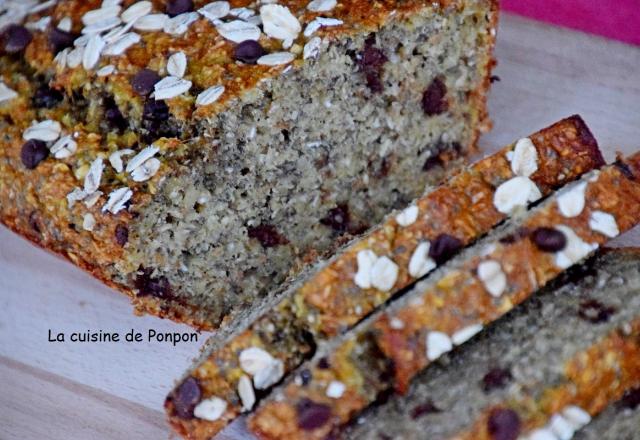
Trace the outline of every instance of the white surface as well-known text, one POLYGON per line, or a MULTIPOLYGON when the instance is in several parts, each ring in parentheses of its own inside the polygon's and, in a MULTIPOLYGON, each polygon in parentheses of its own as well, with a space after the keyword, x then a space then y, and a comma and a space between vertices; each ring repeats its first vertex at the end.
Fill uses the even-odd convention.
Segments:
MULTIPOLYGON (((48 329, 65 332, 95 330, 126 332, 132 328, 144 332, 151 328, 161 331, 191 331, 187 327, 154 318, 133 316, 127 298, 105 287, 68 263, 37 248, 0 226, 0 438, 9 440, 30 438, 49 439, 89 438, 96 439, 153 439, 169 437, 162 410, 164 397, 195 356, 205 336, 196 344, 173 346, 159 343, 47 343, 48 329)), ((490 111, 495 124, 493 131, 480 140, 485 153, 571 114, 580 113, 593 130, 609 161, 617 150, 630 152, 640 148, 640 81, 636 80, 640 67, 640 49, 507 16, 502 22, 497 49, 498 67, 495 73, 502 79, 494 84, 490 100, 490 111)), ((640 244, 637 229, 633 239, 629 234, 616 241, 620 244, 640 244)), ((227 438, 243 438, 235 426, 220 436, 227 438)))

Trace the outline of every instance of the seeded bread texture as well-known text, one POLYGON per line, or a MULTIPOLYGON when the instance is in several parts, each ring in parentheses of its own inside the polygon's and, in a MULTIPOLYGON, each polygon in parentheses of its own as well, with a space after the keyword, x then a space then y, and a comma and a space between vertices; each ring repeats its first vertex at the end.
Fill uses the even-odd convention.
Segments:
MULTIPOLYGON (((181 36, 151 31, 119 58, 102 58, 94 69, 60 63, 59 29, 32 30, 32 37, 20 51, 2 54, 10 67, 3 76, 4 84, 18 92, 18 98, 0 103, 4 120, 2 154, 4 169, 0 189, 2 221, 11 228, 60 253, 131 296, 137 309, 211 329, 236 320, 280 290, 282 282, 380 220, 391 209, 403 206, 464 161, 482 129, 487 127, 485 100, 490 77, 497 11, 496 2, 485 0, 446 2, 374 2, 373 6, 354 0, 341 2, 332 14, 345 25, 319 29, 317 55, 284 66, 247 65, 233 58, 238 45, 222 38, 210 21, 200 18, 181 36), (20 137, 33 121, 60 122, 64 133, 86 133, 92 143, 78 142, 78 151, 59 163, 50 154, 26 170, 21 155, 24 144, 20 137), (170 69, 167 61, 178 49, 187 54, 187 77, 195 86, 187 95, 158 101, 140 92, 135 80, 143 69, 152 69, 158 78, 170 69), (133 183, 130 170, 116 170, 106 161, 125 148, 133 152, 121 158, 125 165, 150 144, 159 150, 151 162, 157 167, 147 182, 133 183), (65 202, 66 196, 85 179, 90 165, 102 157, 105 166, 93 210, 65 202), (226 91, 215 105, 193 107, 196 93, 223 79, 226 91), (134 195, 118 213, 100 212, 116 189, 130 188, 134 195), (60 96, 46 108, 34 97, 41 88, 60 96), (80 227, 90 213, 95 221, 94 234, 80 227), (114 72, 104 75, 95 71, 113 65, 114 72), (30 188, 28 198, 19 195, 23 188, 30 188), (37 217, 37 229, 26 220, 37 217)), ((30 25, 48 13, 54 24, 69 15, 73 22, 72 35, 82 29, 81 20, 101 3, 69 0, 25 17, 30 25)), ((283 49, 274 40, 261 37, 259 42, 268 53, 283 49)), ((284 1, 292 11, 306 11, 307 2, 284 1)), ((304 26, 319 14, 299 13, 304 26)), ((252 2, 236 1, 231 7, 257 8, 252 2)))
MULTIPOLYGON (((583 265, 575 268, 498 322, 480 337, 458 351, 448 355, 418 376, 405 396, 394 396, 367 411, 345 432, 344 438, 361 439, 376 439, 385 438, 402 439, 427 438, 437 440, 450 438, 470 428, 486 409, 506 402, 527 399, 538 403, 547 389, 566 381, 564 365, 567 361, 593 344, 613 330, 640 316, 640 251, 635 249, 606 251, 583 265)), ((604 413, 623 418, 622 412, 613 408, 604 413)), ((603 423, 595 420, 585 429, 585 433, 603 423)), ((605 391, 594 390, 594 397, 604 398, 605 391)), ((582 437, 580 433, 573 438, 608 438, 604 437, 582 437)))

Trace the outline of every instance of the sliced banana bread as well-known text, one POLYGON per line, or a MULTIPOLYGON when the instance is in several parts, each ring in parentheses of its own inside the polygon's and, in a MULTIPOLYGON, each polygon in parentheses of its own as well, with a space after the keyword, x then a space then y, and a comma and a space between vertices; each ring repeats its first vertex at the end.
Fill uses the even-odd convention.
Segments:
MULTIPOLYGON (((554 195, 521 219, 515 219, 440 268, 383 311, 364 320, 349 332, 318 348, 312 361, 304 364, 249 417, 249 427, 262 438, 320 439, 346 423, 385 393, 394 389, 404 393, 413 378, 433 361, 468 340, 530 296, 566 269, 581 261, 608 240, 640 223, 640 152, 622 162, 593 172, 554 195), (307 425, 305 417, 307 407, 320 409, 322 416, 307 425)), ((522 186, 517 193, 529 191, 522 186)))
POLYGON ((452 256, 460 249, 485 234, 514 210, 519 210, 563 184, 601 165, 602 160, 594 140, 581 118, 574 116, 519 141, 464 170, 444 184, 423 196, 402 211, 392 214, 377 228, 351 244, 329 261, 311 269, 287 290, 279 304, 257 319, 246 317, 243 327, 226 339, 217 335, 203 359, 166 401, 171 423, 179 433, 200 438, 209 436, 242 411, 253 406, 237 396, 237 389, 246 385, 246 366, 252 356, 260 356, 274 363, 273 377, 266 380, 254 377, 254 384, 259 391, 268 388, 284 374, 312 355, 316 345, 336 334, 347 330, 381 304, 452 256), (197 378, 201 399, 215 397, 225 402, 225 417, 214 420, 194 419, 191 405, 183 406, 181 397, 197 378), (521 183, 533 189, 535 197, 516 200, 503 200, 510 187, 521 183))
POLYGON ((603 252, 554 282, 460 350, 447 356, 416 377, 406 396, 393 396, 366 411, 343 434, 343 438, 362 439, 431 439, 464 438, 465 433, 478 440, 514 439, 550 423, 554 435, 550 439, 569 439, 570 435, 560 435, 558 426, 564 426, 569 434, 578 430, 574 438, 607 438, 602 428, 609 424, 600 419, 612 420, 620 418, 621 422, 607 428, 616 430, 620 436, 608 439, 624 439, 625 421, 634 419, 618 404, 607 410, 579 432, 579 426, 564 423, 561 409, 571 405, 586 411, 585 422, 596 415, 608 404, 640 384, 640 339, 635 340, 635 351, 631 349, 634 337, 638 339, 640 327, 636 325, 634 334, 628 324, 640 318, 640 249, 621 249, 603 252), (598 437, 584 437, 582 432, 600 433, 598 437), (621 335, 613 333, 617 328, 626 329, 621 335), (606 345, 606 340, 627 343, 606 345), (615 369, 616 381, 607 375, 615 369))
POLYGON ((4 2, 0 7, 2 71, 0 101, 3 134, 0 147, 0 218, 4 224, 58 251, 129 294, 139 309, 211 329, 278 291, 283 281, 320 255, 328 255, 349 236, 361 233, 389 212, 422 194, 426 185, 441 180, 445 170, 455 168, 472 149, 481 130, 487 127, 485 100, 489 84, 497 16, 497 0, 375 0, 197 1, 140 1, 62 0, 55 2, 4 2), (95 240, 74 218, 94 217, 94 231, 110 231, 95 240), (79 123, 96 141, 90 144, 73 136, 79 123), (182 140, 167 147, 158 144, 165 138, 182 140), (86 202, 100 208, 99 213, 86 209, 86 202), (38 218, 36 232, 28 219, 38 218))

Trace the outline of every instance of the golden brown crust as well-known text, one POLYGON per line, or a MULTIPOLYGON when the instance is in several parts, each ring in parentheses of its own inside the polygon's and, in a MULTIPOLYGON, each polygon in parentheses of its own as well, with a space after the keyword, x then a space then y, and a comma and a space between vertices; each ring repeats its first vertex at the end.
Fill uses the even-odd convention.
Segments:
MULTIPOLYGON (((301 363, 312 349, 307 339, 302 336, 308 332, 316 336, 316 342, 352 326, 379 305, 416 280, 407 272, 407 266, 413 252, 421 241, 434 240, 442 233, 455 236, 463 245, 467 245, 487 232, 506 217, 495 209, 493 202, 495 188, 515 176, 506 155, 514 149, 512 145, 464 170, 447 182, 418 200, 419 214, 411 225, 401 226, 395 217, 390 217, 379 227, 347 248, 303 283, 290 300, 286 299, 244 331, 216 350, 190 374, 199 381, 203 398, 216 396, 228 402, 224 418, 213 422, 195 419, 185 420, 175 415, 171 398, 166 405, 170 422, 178 432, 196 438, 205 438, 213 434, 241 412, 236 394, 237 383, 243 373, 238 360, 239 353, 250 347, 260 347, 285 363, 285 371, 290 371, 301 363), (354 283, 358 253, 365 249, 373 250, 377 255, 390 255, 399 267, 397 280, 391 290, 361 289, 354 283)), ((586 126, 579 116, 572 116, 530 136, 538 154, 538 170, 531 177, 544 195, 549 194, 558 187, 604 164, 594 138, 580 135, 586 126)))
POLYGON ((513 435, 525 435, 548 425, 554 415, 560 414, 568 407, 573 406, 581 409, 593 417, 601 412, 609 405, 620 399, 626 391, 637 388, 640 384, 640 317, 627 325, 615 330, 587 349, 577 354, 563 365, 564 380, 557 384, 542 391, 537 389, 538 398, 528 394, 517 400, 503 402, 485 410, 470 428, 452 437, 457 440, 490 440, 494 438, 488 427, 491 414, 498 410, 507 410, 517 414, 520 424, 518 431, 513 435))
MULTIPOLYGON (((510 240, 501 240, 490 244, 482 255, 473 256, 425 286, 426 291, 415 290, 404 306, 383 314, 370 324, 362 326, 323 361, 317 360, 307 365, 313 379, 304 386, 291 381, 283 390, 284 397, 278 402, 266 402, 249 421, 250 428, 262 438, 321 439, 334 428, 343 424, 373 401, 378 394, 392 387, 401 392, 405 391, 411 379, 438 355, 427 351, 430 336, 448 341, 449 350, 512 309, 561 272, 568 257, 573 264, 610 238, 592 227, 592 215, 598 211, 612 216, 617 230, 621 233, 640 223, 640 179, 633 180, 616 166, 608 166, 595 176, 586 177, 585 206, 576 217, 568 217, 559 210, 558 197, 533 213, 524 221, 520 232, 510 240), (277 415, 287 406, 293 411, 305 399, 328 406, 331 411, 326 423, 316 429, 303 430, 297 420, 279 421, 277 415), (555 252, 543 251, 531 232, 539 228, 560 228, 571 246, 555 252), (491 294, 478 274, 479 264, 487 261, 497 262, 505 278, 505 288, 497 295, 491 294), (347 388, 339 398, 331 398, 325 394, 330 381, 340 381, 347 388), (375 347, 363 355, 355 348, 367 343, 375 347), (390 368, 393 380, 372 379, 387 373, 390 368), (566 235, 565 227, 570 229, 576 237, 566 235), (574 245, 581 250, 576 256, 574 245)), ((640 153, 628 159, 627 163, 637 163, 640 153)))

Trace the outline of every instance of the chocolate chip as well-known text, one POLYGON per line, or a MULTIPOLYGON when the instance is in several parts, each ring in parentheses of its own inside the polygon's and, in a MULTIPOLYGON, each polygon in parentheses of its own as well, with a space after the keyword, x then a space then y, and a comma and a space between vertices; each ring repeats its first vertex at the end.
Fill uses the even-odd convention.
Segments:
POLYGON ((619 406, 624 409, 629 409, 633 410, 637 408, 640 404, 640 387, 632 389, 625 392, 622 398, 619 402, 619 406))
POLYGON ((287 244, 288 240, 282 235, 281 235, 273 225, 265 224, 257 226, 248 228, 248 235, 250 238, 254 238, 258 240, 264 248, 268 248, 273 247, 280 245, 287 244))
POLYGON ((423 93, 422 100, 422 106, 424 113, 428 116, 432 116, 440 114, 448 110, 448 103, 446 99, 447 88, 444 82, 439 78, 435 78, 429 86, 423 93))
POLYGON ((166 277, 162 276, 154 277, 152 275, 154 271, 152 268, 141 268, 134 282, 134 286, 138 291, 138 296, 148 296, 148 295, 163 299, 171 298, 171 287, 166 277))
POLYGON ((411 416, 414 420, 429 414, 439 413, 443 411, 437 407, 430 399, 428 401, 415 407, 411 412, 411 416))
POLYGON ((457 238, 448 234, 441 234, 432 242, 429 251, 429 256, 439 265, 443 264, 451 258, 462 246, 462 242, 457 238))
POLYGON ((482 380, 482 387, 485 392, 489 392, 495 389, 499 389, 503 388, 512 380, 512 376, 510 370, 506 368, 501 368, 498 367, 490 369, 485 375, 482 380))
POLYGON ((300 372, 300 376, 302 383, 303 387, 309 384, 312 379, 313 375, 309 369, 305 369, 300 372))
POLYGON ((327 357, 324 357, 320 358, 317 365, 319 369, 329 369, 330 367, 330 363, 327 357))
POLYGON ((128 241, 129 232, 127 227, 123 224, 118 224, 115 229, 115 237, 117 244, 123 247, 128 241))
POLYGON ((425 171, 429 171, 434 168, 437 167, 441 167, 445 164, 439 154, 434 154, 426 159, 425 163, 423 165, 422 170, 425 171))
POLYGON ((388 59, 382 50, 374 46, 375 42, 375 37, 371 36, 366 41, 363 49, 358 60, 358 66, 360 71, 364 73, 367 85, 370 90, 375 93, 380 93, 383 89, 383 85, 381 79, 384 64, 388 61, 388 59))
POLYGON ((338 204, 337 207, 330 209, 325 217, 320 220, 320 223, 326 226, 330 227, 337 232, 341 233, 345 232, 349 229, 350 217, 348 205, 344 204, 338 204))
POLYGON ((609 307, 598 301, 593 299, 589 299, 580 303, 580 307, 578 313, 579 317, 584 320, 594 324, 599 323, 607 322, 612 315, 616 313, 616 309, 613 307, 609 307))
POLYGON ((496 75, 492 75, 490 78, 490 83, 500 82, 501 80, 501 78, 500 77, 496 75))
POLYGON ((201 400, 202 394, 198 381, 194 377, 189 377, 183 381, 173 394, 172 398, 175 413, 182 419, 193 419, 193 411, 195 407, 201 400))
POLYGON ((164 100, 158 100, 150 99, 145 102, 143 109, 143 120, 148 121, 159 122, 163 122, 169 119, 169 109, 167 105, 164 100))
POLYGON ((49 154, 49 150, 44 142, 39 140, 32 139, 24 143, 21 150, 21 158, 22 162, 27 169, 35 169, 39 163, 47 158, 49 154))
POLYGON ((130 83, 134 91, 138 94, 142 96, 146 96, 150 94, 154 89, 154 85, 161 80, 161 79, 157 72, 149 69, 142 69, 133 76, 130 83))
POLYGON ((193 0, 168 0, 166 7, 166 13, 171 17, 187 12, 191 12, 193 9, 193 0))
POLYGON ((521 432, 521 421, 519 415, 511 409, 498 408, 493 410, 492 410, 489 416, 487 428, 490 435, 493 440, 516 440, 521 432))
POLYGON ((234 59, 242 62, 248 64, 256 64, 257 60, 262 56, 266 54, 266 52, 263 48, 257 41, 251 40, 247 40, 242 42, 235 46, 234 53, 234 59))
POLYGON ((53 108, 60 103, 63 99, 63 94, 57 90, 51 88, 47 85, 41 85, 35 92, 32 98, 32 103, 34 107, 39 108, 45 108, 49 109, 53 108))
POLYGON ((330 407, 324 404, 317 403, 309 399, 306 398, 297 403, 296 407, 298 427, 304 430, 314 430, 324 425, 331 417, 331 411, 330 407))
POLYGON ((567 243, 566 235, 560 231, 553 228, 541 227, 534 230, 531 235, 531 238, 537 247, 544 252, 557 252, 563 250, 567 243))
POLYGON ((74 41, 77 37, 76 35, 70 32, 67 32, 54 27, 49 32, 48 36, 49 44, 53 53, 56 54, 66 48, 73 46, 74 41))
POLYGON ((128 126, 127 120, 125 119, 113 98, 109 97, 103 100, 104 113, 104 117, 108 124, 110 128, 117 129, 121 131, 125 130, 128 126))
POLYGON ((0 40, 6 53, 17 53, 23 51, 31 41, 33 37, 30 31, 23 26, 15 24, 11 24, 5 28, 0 35, 0 40))

